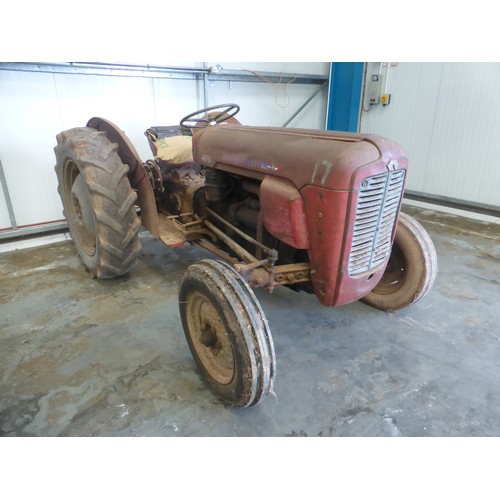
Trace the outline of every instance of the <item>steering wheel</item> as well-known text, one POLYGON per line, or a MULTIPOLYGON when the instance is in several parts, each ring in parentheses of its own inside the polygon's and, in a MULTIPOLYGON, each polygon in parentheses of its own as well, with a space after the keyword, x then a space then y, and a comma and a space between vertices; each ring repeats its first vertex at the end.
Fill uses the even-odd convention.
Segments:
POLYGON ((192 128, 203 128, 226 121, 236 115, 240 110, 240 106, 233 103, 228 103, 204 108, 186 116, 180 121, 180 125, 181 129, 192 128))

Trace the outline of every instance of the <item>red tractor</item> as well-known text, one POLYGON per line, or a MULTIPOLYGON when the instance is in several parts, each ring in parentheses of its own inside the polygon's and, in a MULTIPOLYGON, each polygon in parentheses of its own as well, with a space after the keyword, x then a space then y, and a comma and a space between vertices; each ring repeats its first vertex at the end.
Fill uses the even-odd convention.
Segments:
POLYGON ((274 346, 266 317, 251 288, 264 287, 270 292, 278 285, 315 294, 322 305, 335 307, 359 300, 388 312, 411 306, 424 297, 433 284, 437 270, 436 251, 427 233, 413 218, 400 212, 407 171, 407 159, 400 145, 379 136, 314 130, 243 126, 234 116, 240 109, 235 103, 202 109, 183 118, 178 126, 149 128, 145 133, 154 157, 144 163, 125 134, 111 122, 101 118, 91 118, 85 127, 69 129, 57 135, 56 168, 64 211, 76 249, 92 277, 107 279, 125 274, 133 266, 141 247, 138 234, 141 225, 170 248, 195 243, 212 252, 216 259, 204 259, 189 266, 179 284, 179 307, 184 332, 194 359, 211 390, 234 408, 256 405, 272 390, 276 371, 274 346))

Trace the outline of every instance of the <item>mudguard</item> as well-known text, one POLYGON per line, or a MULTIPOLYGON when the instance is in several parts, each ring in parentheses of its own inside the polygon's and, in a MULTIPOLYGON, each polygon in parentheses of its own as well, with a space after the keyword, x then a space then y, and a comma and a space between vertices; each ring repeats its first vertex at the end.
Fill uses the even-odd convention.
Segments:
POLYGON ((110 121, 99 117, 93 117, 88 122, 86 126, 106 133, 110 141, 118 145, 118 153, 123 163, 129 165, 129 173, 128 175, 131 187, 137 191, 138 198, 137 203, 141 209, 141 223, 154 237, 159 238, 159 223, 154 194, 150 183, 147 177, 140 157, 135 148, 123 131, 110 121))

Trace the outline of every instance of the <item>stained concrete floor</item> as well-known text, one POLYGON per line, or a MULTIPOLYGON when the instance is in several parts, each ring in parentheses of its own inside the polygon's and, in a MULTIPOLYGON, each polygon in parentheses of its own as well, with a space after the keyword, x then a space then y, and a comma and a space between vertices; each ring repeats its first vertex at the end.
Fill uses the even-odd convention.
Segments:
POLYGON ((177 282, 188 264, 211 255, 196 246, 169 250, 144 233, 141 260, 127 277, 108 281, 89 279, 70 241, 0 254, 0 435, 7 436, 500 436, 500 226, 408 206, 405 211, 415 216, 430 233, 438 252, 439 272, 434 288, 422 302, 407 310, 388 315, 359 302, 334 309, 322 307, 314 296, 278 288, 271 296, 261 289, 256 291, 271 326, 277 358, 276 398, 269 395, 259 406, 240 410, 228 408, 209 392, 198 373, 182 332, 177 302, 177 282))

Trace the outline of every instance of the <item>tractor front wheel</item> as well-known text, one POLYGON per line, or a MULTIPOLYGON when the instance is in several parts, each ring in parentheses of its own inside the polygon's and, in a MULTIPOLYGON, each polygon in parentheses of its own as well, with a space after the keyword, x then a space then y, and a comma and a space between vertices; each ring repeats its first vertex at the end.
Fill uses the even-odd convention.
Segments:
POLYGON ((63 205, 63 212, 79 256, 92 277, 101 278, 110 278, 122 275, 132 267, 141 248, 138 236, 140 222, 137 216, 135 206, 137 195, 132 189, 127 176, 128 166, 123 164, 117 152, 117 145, 108 140, 106 133, 82 126, 57 134, 57 144, 54 150, 57 162, 55 168, 59 183, 58 189, 63 205))
POLYGON ((276 363, 273 342, 266 318, 252 290, 240 275, 230 266, 223 261, 202 260, 189 266, 181 280, 179 291, 179 308, 185 336, 194 359, 209 388, 224 401, 234 407, 247 407, 256 405, 272 390, 276 363))
POLYGON ((437 273, 437 257, 433 243, 425 229, 413 218, 401 212, 391 253, 387 267, 380 281, 369 294, 363 297, 362 301, 376 308, 389 312, 402 309, 411 306, 421 300, 432 287, 437 273))

